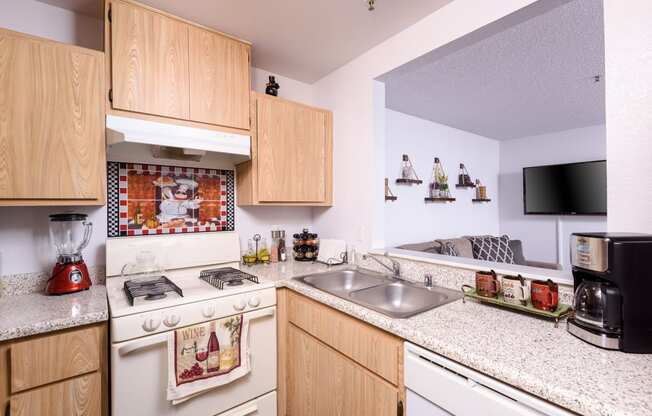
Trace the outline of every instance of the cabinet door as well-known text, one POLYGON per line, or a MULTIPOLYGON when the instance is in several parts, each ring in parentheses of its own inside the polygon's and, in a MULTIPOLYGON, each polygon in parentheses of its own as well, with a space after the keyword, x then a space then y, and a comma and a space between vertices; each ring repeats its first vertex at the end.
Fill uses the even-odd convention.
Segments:
POLYGON ((326 130, 326 112, 320 110, 283 100, 259 96, 257 103, 257 118, 258 194, 260 202, 325 202, 326 192, 327 141, 326 130))
POLYGON ((195 121, 243 129, 249 129, 250 69, 249 64, 250 46, 243 43, 203 29, 190 26, 189 31, 190 82, 190 119, 195 121))
POLYGON ((37 415, 60 416, 98 416, 102 415, 101 400, 101 373, 97 372, 88 375, 71 379, 11 396, 10 401, 10 416, 30 416, 37 415))
POLYGON ((18 200, 18 205, 30 200, 61 200, 102 203, 104 193, 105 159, 103 82, 103 53, 39 39, 0 29, 0 205, 7 200, 18 200))
POLYGON ((183 119, 189 119, 189 109, 188 25, 179 21, 134 5, 114 0, 111 5, 112 20, 111 25, 112 90, 113 107, 117 109, 183 119))
POLYGON ((398 393, 397 389, 364 369, 291 324, 288 327, 288 367, 287 416, 355 415, 360 416, 393 416, 397 414, 398 393))

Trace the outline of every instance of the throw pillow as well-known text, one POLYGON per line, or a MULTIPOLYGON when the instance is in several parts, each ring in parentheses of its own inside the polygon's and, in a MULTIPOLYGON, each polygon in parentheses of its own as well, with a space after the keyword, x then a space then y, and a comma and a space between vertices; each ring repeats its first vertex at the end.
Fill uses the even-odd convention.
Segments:
POLYGON ((449 242, 443 242, 441 246, 441 253, 442 255, 453 256, 458 256, 458 253, 456 249, 454 244, 452 242, 448 241, 449 242))
POLYGON ((509 245, 510 238, 506 235, 498 237, 490 236, 475 236, 469 237, 472 245, 473 253, 475 259, 503 263, 514 263, 514 254, 509 245))

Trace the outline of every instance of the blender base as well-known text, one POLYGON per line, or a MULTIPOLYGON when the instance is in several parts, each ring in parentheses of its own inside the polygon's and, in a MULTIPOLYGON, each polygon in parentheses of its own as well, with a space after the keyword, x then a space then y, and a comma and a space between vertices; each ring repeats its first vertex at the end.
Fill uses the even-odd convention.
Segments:
POLYGON ((46 290, 46 294, 51 295, 60 295, 78 292, 89 289, 92 285, 87 267, 84 261, 69 263, 56 263, 53 269, 52 276, 47 283, 46 290))

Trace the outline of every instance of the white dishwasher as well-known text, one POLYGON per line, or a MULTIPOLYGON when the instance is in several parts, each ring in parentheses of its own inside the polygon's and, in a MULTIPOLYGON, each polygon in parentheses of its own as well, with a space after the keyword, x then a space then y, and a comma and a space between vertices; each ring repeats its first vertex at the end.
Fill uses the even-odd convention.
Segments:
POLYGON ((405 383, 407 391, 407 416, 473 416, 477 415, 490 416, 571 416, 573 413, 484 375, 415 345, 406 342, 404 347, 405 375, 405 383))

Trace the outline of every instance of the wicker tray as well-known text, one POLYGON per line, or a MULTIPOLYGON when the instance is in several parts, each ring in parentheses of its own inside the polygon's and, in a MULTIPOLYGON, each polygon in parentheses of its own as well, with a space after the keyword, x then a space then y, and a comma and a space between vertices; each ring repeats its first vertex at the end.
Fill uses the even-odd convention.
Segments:
POLYGON ((461 289, 463 293, 463 302, 465 303, 467 297, 476 299, 483 303, 487 303, 537 316, 552 320, 553 320, 557 328, 560 320, 569 315, 572 311, 572 306, 560 303, 554 312, 545 311, 534 308, 530 300, 527 301, 527 305, 513 304, 505 302, 502 293, 496 298, 492 298, 481 296, 477 294, 475 288, 468 285, 463 285, 461 289))

